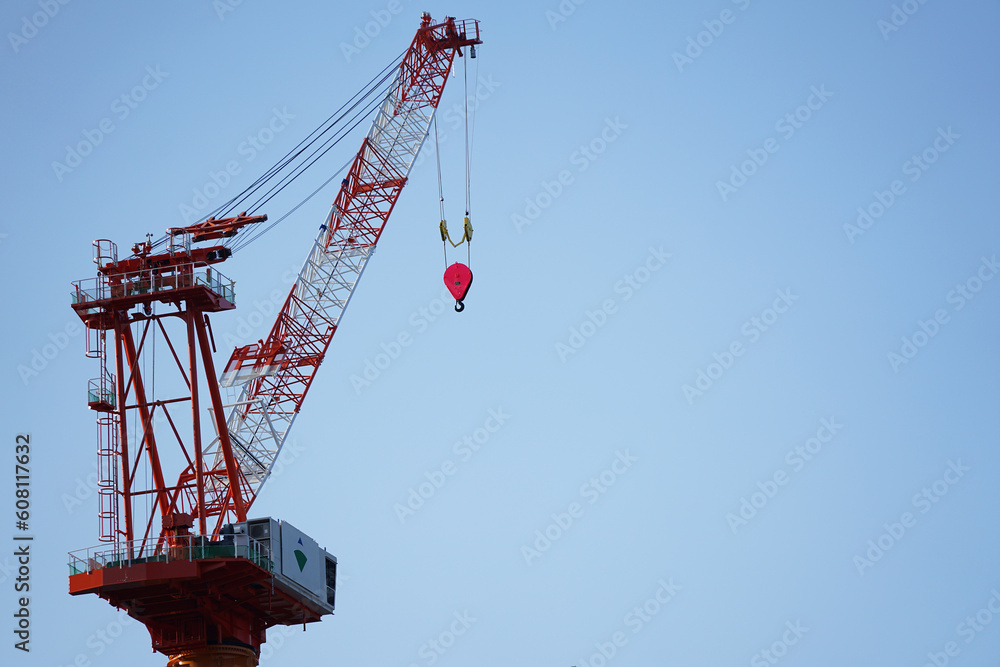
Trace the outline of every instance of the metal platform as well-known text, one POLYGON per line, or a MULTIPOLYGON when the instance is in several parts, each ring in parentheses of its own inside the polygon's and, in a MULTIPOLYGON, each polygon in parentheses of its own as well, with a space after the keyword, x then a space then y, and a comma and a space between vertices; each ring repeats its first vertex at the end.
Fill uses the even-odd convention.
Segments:
POLYGON ((265 640, 266 628, 276 625, 298 625, 320 621, 323 616, 333 613, 337 560, 289 524, 267 518, 226 527, 233 531, 217 542, 193 535, 171 538, 143 549, 139 541, 86 549, 70 553, 69 592, 73 595, 94 593, 148 626, 154 649, 167 655, 208 645, 226 644, 258 648, 265 640), (297 545, 300 549, 281 549, 282 534, 297 545), (250 538, 248 531, 266 535, 261 539, 250 538))

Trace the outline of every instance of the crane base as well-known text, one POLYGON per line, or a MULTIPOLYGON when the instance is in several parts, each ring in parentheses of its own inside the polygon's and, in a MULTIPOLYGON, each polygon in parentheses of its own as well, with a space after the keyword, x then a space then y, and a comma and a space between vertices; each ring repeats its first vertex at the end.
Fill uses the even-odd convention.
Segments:
POLYGON ((259 663, 257 657, 252 649, 234 646, 218 645, 214 646, 208 646, 171 655, 166 667, 257 667, 259 663))

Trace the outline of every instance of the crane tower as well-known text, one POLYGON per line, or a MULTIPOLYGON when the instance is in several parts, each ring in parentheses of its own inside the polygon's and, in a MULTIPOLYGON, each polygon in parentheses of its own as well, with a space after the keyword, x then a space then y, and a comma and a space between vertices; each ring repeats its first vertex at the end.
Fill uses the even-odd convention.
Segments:
POLYGON ((153 649, 167 656, 169 666, 255 667, 268 626, 313 623, 334 611, 337 559, 291 524, 268 517, 250 519, 249 510, 268 477, 360 277, 377 244, 429 129, 455 57, 481 43, 478 21, 450 18, 436 24, 426 13, 384 99, 269 334, 258 343, 234 349, 219 379, 213 359, 215 344, 209 316, 236 308, 235 284, 216 267, 233 254, 225 242, 268 217, 249 213, 168 229, 162 242, 137 242, 128 257, 119 258, 115 243, 104 239, 93 242, 97 276, 73 283, 72 306, 87 328, 87 355, 99 361, 99 375, 89 383, 87 405, 97 413, 99 539, 103 545, 70 553, 70 594, 94 593, 143 623, 151 635, 153 649))

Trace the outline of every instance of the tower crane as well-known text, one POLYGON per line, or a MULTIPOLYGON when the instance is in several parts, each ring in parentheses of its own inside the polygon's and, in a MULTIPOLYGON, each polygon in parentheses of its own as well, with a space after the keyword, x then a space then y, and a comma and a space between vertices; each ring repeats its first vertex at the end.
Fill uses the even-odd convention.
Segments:
POLYGON ((314 540, 287 522, 268 517, 253 519, 247 514, 269 476, 361 276, 374 251, 430 127, 456 54, 473 56, 480 41, 478 21, 448 18, 436 23, 425 13, 351 166, 266 339, 234 349, 218 381, 213 359, 215 346, 209 314, 235 309, 234 283, 216 268, 232 255, 232 238, 267 220, 267 215, 241 214, 168 229, 162 249, 150 239, 133 245, 131 256, 119 260, 116 245, 106 238, 94 242, 97 277, 73 282, 72 306, 87 328, 87 355, 98 360, 101 373, 88 384, 88 407, 97 413, 99 475, 98 504, 100 546, 70 553, 70 594, 94 593, 143 623, 151 635, 153 649, 169 657, 168 666, 256 666, 267 627, 315 622, 334 610, 337 560, 314 540), (207 409, 209 422, 203 430, 202 413, 207 409))

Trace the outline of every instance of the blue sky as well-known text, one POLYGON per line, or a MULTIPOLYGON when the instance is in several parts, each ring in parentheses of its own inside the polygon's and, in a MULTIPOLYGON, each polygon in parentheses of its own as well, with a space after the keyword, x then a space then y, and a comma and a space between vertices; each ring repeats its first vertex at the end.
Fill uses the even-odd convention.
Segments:
MULTIPOLYGON (((32 652, 15 651, 8 632, 5 665, 162 665, 144 629, 99 600, 67 596, 66 552, 97 543, 93 414, 86 409, 86 381, 97 373, 69 305, 70 281, 92 276, 91 241, 107 237, 124 249, 223 202, 264 171, 408 46, 423 10, 481 20, 484 44, 468 78, 476 114, 472 180, 474 285, 459 316, 443 294, 436 173, 429 153, 414 169, 292 432, 279 474, 268 482, 251 513, 288 520, 339 557, 341 578, 336 615, 307 629, 272 630, 261 664, 496 665, 925 665, 985 666, 1000 656, 998 501, 998 238, 995 197, 999 164, 997 3, 980 0, 777 4, 748 0, 677 3, 462 3, 429 7, 402 0, 344 5, 222 0, 166 4, 19 0, 2 8, 5 222, 0 223, 0 274, 5 285, 4 424, 10 458, 17 433, 32 436, 32 652)), ((335 195, 328 189, 222 267, 236 282, 238 309, 212 318, 222 364, 232 347, 263 336, 274 290, 286 291, 335 195)), ((462 217, 461 76, 451 79, 439 110, 447 213, 454 229, 462 217)), ((360 134, 345 141, 267 210, 274 220, 354 156, 360 134)), ((0 558, 2 614, 16 609, 10 558, 0 558)), ((10 521, 1 553, 13 552, 14 481, 9 474, 2 502, 10 521)))

